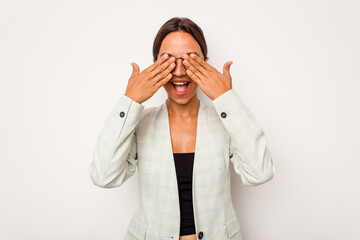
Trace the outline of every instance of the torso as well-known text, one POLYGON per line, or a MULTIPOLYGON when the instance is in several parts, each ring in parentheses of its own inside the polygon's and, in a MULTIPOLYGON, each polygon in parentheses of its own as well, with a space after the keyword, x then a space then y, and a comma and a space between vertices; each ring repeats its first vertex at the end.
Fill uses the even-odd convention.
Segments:
MULTIPOLYGON (((182 153, 195 152, 196 141, 197 125, 197 116, 186 118, 188 119, 177 119, 169 116, 170 126, 170 132, 172 144, 173 153, 182 153)), ((180 236, 179 240, 196 240, 196 234, 180 236)))

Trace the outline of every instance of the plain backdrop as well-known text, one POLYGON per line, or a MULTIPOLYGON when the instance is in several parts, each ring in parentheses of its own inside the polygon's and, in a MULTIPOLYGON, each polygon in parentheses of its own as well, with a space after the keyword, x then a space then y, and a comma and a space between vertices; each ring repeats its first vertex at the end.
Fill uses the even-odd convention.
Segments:
MULTIPOLYGON (((138 202, 137 173, 119 188, 105 189, 93 185, 88 173, 88 167, 92 160, 95 142, 105 120, 121 94, 125 93, 127 83, 132 71, 131 62, 137 62, 141 71, 152 64, 152 44, 158 29, 171 17, 189 17, 201 27, 207 40, 209 63, 221 72, 225 61, 233 61, 230 71, 234 88, 258 119, 267 137, 268 146, 276 165, 276 174, 271 181, 257 187, 243 186, 231 163, 232 197, 244 240, 360 240, 359 146, 360 96, 359 2, 346 0, 278 1, 84 1, 73 0, 51 1, 1 1, 0 6, 0 190, 0 240, 110 240, 123 239, 128 224, 138 202)), ((162 87, 154 96, 143 104, 147 107, 160 105, 168 96, 162 87)), ((209 100, 199 87, 198 94, 202 100, 209 100)))

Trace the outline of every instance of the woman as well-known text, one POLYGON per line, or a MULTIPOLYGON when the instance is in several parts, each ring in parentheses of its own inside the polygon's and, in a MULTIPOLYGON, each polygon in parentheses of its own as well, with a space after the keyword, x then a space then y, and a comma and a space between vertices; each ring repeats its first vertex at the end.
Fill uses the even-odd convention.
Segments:
POLYGON ((167 21, 160 29, 155 39, 153 47, 154 64, 141 72, 136 64, 132 64, 133 70, 125 93, 119 99, 105 123, 94 148, 94 158, 89 168, 91 179, 95 185, 106 188, 119 187, 138 170, 139 184, 139 204, 127 228, 125 239, 169 239, 192 240, 201 239, 216 240, 231 239, 242 240, 240 226, 231 201, 230 180, 230 162, 232 162, 236 173, 240 176, 244 185, 255 186, 269 181, 274 176, 275 166, 266 145, 265 136, 256 119, 232 87, 232 79, 229 72, 231 61, 224 64, 223 75, 208 63, 206 42, 202 30, 191 19, 175 17, 167 21), (142 103, 151 97, 161 86, 166 90, 168 98, 162 105, 145 109, 142 103), (201 102, 196 95, 198 86, 212 101, 212 105, 201 102))

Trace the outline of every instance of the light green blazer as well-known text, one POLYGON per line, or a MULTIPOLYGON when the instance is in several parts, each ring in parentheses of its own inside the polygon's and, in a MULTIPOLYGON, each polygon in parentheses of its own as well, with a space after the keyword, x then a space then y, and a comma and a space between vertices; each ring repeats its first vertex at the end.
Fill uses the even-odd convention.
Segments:
MULTIPOLYGON (((119 187, 138 170, 139 204, 128 225, 124 240, 175 240, 179 239, 180 225, 180 211, 176 172, 173 156, 169 124, 168 110, 166 102, 156 107, 147 108, 123 94, 119 99, 104 124, 102 130, 97 139, 93 154, 93 160, 89 167, 89 173, 93 183, 99 187, 108 188, 119 187)), ((235 171, 240 177, 244 185, 255 186, 271 180, 275 172, 275 166, 267 147, 264 133, 255 117, 246 106, 234 89, 230 89, 209 104, 200 101, 198 116, 195 155, 194 161, 192 191, 195 226, 198 239, 215 240, 242 240, 239 222, 232 204, 230 182, 230 162, 232 162, 235 171)))

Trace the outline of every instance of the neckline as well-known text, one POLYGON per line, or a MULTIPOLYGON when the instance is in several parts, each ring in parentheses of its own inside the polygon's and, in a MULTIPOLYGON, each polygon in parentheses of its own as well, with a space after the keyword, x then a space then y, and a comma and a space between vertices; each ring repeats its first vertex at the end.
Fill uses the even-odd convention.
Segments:
MULTIPOLYGON (((204 107, 202 102, 199 98, 199 104, 197 117, 196 136, 195 146, 195 150, 194 152, 176 153, 175 154, 172 150, 173 156, 184 155, 195 155, 196 149, 199 147, 196 145, 200 144, 198 142, 198 138, 201 124, 199 123, 202 119, 202 115, 203 107, 204 107)), ((161 106, 165 110, 167 130, 171 149, 172 149, 172 143, 170 129, 170 120, 168 108, 165 100, 161 106)))

